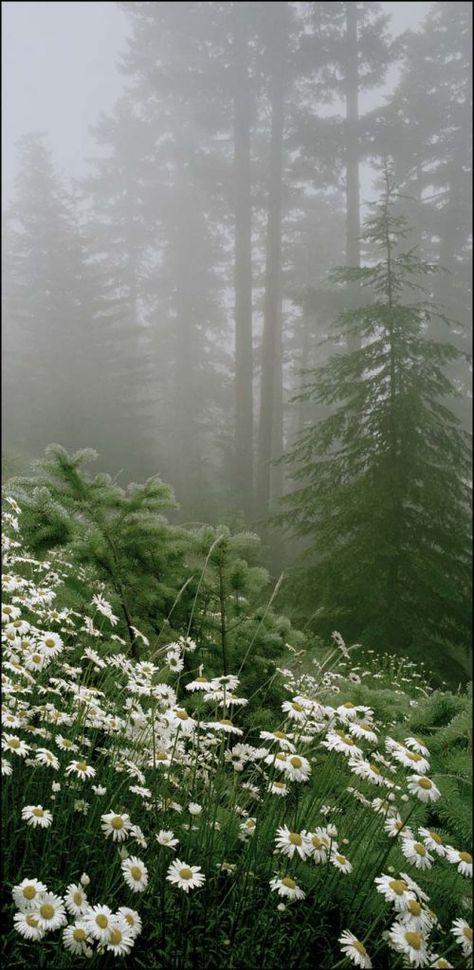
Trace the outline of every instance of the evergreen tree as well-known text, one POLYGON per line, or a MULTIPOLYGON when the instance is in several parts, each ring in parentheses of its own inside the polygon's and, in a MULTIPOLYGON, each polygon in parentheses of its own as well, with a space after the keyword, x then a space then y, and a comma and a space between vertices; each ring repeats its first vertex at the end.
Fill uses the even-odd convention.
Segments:
POLYGON ((153 637, 160 633, 171 611, 179 630, 179 615, 186 617, 181 621, 186 624, 190 604, 186 597, 178 597, 190 574, 184 564, 185 553, 190 543, 190 537, 179 528, 170 526, 163 515, 163 510, 176 507, 171 490, 157 478, 150 479, 143 485, 131 484, 124 491, 105 473, 92 478, 83 467, 98 457, 95 452, 86 449, 70 455, 61 446, 52 444, 46 449, 44 458, 35 463, 35 475, 31 478, 18 478, 11 483, 12 494, 16 496, 22 510, 22 529, 29 548, 40 554, 66 545, 78 562, 88 564, 111 589, 124 624, 124 631, 134 657, 139 653, 140 641, 135 630, 153 637), (173 609, 178 600, 183 614, 173 609))
POLYGON ((460 646, 468 643, 469 601, 469 453, 467 437, 442 399, 453 395, 453 388, 443 369, 461 354, 452 344, 432 341, 426 334, 433 315, 445 320, 442 313, 424 299, 409 302, 415 279, 430 274, 434 267, 419 260, 413 249, 403 248, 409 230, 404 218, 394 213, 397 199, 386 170, 384 197, 366 223, 364 239, 374 250, 374 262, 361 268, 340 268, 333 277, 338 284, 357 283, 374 291, 372 303, 341 313, 335 326, 340 341, 354 336, 362 342, 358 350, 336 353, 325 367, 313 371, 301 396, 329 406, 332 413, 317 425, 307 427, 286 457, 298 486, 286 499, 280 521, 308 540, 310 561, 297 575, 298 586, 317 618, 318 630, 328 631, 337 621, 349 638, 361 637, 370 645, 390 648, 425 645, 434 638, 460 646))
POLYGON ((44 447, 52 435, 69 447, 107 444, 108 386, 104 381, 108 362, 106 323, 98 323, 100 280, 95 269, 88 264, 85 238, 79 225, 72 198, 56 174, 50 153, 41 134, 29 134, 19 142, 20 157, 15 196, 7 213, 3 255, 4 259, 3 317, 5 344, 4 430, 6 443, 31 456, 44 447))

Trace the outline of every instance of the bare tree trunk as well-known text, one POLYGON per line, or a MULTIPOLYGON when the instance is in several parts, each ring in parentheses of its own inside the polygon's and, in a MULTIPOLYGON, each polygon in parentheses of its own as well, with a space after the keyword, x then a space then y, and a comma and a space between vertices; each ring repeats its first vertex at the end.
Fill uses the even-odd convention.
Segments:
POLYGON ((272 473, 271 460, 280 456, 282 451, 282 394, 281 321, 281 249, 283 126, 285 81, 284 77, 286 29, 288 6, 285 2, 272 5, 275 13, 270 89, 271 113, 271 137, 266 254, 261 390, 257 482, 257 501, 259 518, 265 519, 268 515, 271 504, 277 498, 280 485, 272 473))
POLYGON ((251 117, 251 96, 248 72, 248 44, 249 36, 247 3, 235 4, 234 40, 235 93, 234 98, 234 174, 235 196, 235 260, 234 277, 235 299, 235 462, 234 477, 237 500, 241 502, 245 515, 250 519, 253 509, 253 377, 251 225, 250 129, 251 117))

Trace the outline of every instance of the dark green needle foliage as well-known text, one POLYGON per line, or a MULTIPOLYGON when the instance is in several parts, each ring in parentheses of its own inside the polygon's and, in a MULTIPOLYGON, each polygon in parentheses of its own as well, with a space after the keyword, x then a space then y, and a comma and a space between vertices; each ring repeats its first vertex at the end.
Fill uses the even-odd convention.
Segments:
MULTIPOLYGON (((71 456, 60 445, 52 444, 46 450, 44 459, 36 462, 36 477, 19 479, 11 484, 12 492, 18 496, 22 509, 22 525, 30 549, 37 553, 49 552, 55 547, 68 546, 78 562, 90 565, 114 592, 133 655, 137 655, 139 642, 134 635, 133 626, 149 636, 160 631, 164 621, 173 607, 182 586, 189 577, 183 560, 191 539, 183 530, 169 525, 163 514, 164 510, 176 508, 171 489, 157 478, 150 478, 144 485, 131 484, 124 491, 106 473, 91 477, 84 467, 98 456, 93 451, 83 450, 71 456)), ((179 610, 184 608, 181 596, 172 620, 179 622, 179 610)), ((184 606, 189 605, 184 594, 184 606)))
POLYGON ((374 258, 363 268, 341 268, 333 274, 335 284, 357 284, 371 295, 360 307, 341 313, 334 326, 340 345, 350 337, 360 338, 360 350, 336 353, 325 366, 308 373, 300 398, 329 406, 330 414, 316 425, 306 426, 287 457, 296 487, 285 499, 280 521, 307 541, 306 562, 295 573, 295 589, 304 612, 310 610, 317 632, 326 633, 337 624, 346 637, 360 639, 374 647, 432 652, 434 643, 441 664, 452 646, 461 655, 469 640, 469 534, 470 478, 469 441, 449 407, 455 391, 444 369, 461 354, 451 343, 428 339, 433 317, 450 324, 430 301, 430 275, 435 268, 419 259, 409 242, 409 226, 397 212, 397 196, 386 168, 383 197, 367 220, 363 236, 374 258))

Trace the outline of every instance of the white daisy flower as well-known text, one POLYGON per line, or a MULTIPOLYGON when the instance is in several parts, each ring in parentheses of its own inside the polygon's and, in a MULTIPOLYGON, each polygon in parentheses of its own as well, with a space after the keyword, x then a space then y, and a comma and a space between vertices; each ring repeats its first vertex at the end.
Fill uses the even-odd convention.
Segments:
POLYGON ((35 761, 40 765, 52 768, 54 770, 59 770, 59 760, 49 749, 43 748, 37 748, 35 755, 35 761))
POLYGON ((357 759, 357 760, 350 758, 348 763, 351 771, 358 776, 377 785, 386 785, 386 780, 377 765, 366 761, 362 759, 357 759))
POLYGON ((173 831, 169 830, 159 830, 161 831, 155 835, 156 839, 159 844, 174 849, 179 843, 179 839, 176 838, 173 831))
POLYGON ((447 853, 447 846, 445 846, 442 837, 436 832, 423 827, 418 828, 418 834, 422 837, 423 841, 429 850, 433 851, 441 857, 445 857, 447 853))
POLYGON ((323 829, 317 829, 313 832, 302 832, 307 847, 308 855, 312 857, 317 864, 327 862, 327 856, 328 850, 331 844, 331 840, 323 829))
POLYGON ((55 742, 60 749, 61 750, 65 750, 77 752, 78 750, 78 745, 73 742, 69 739, 65 738, 61 735, 56 735, 55 742))
POLYGON ((411 737, 404 739, 404 744, 409 748, 427 758, 429 757, 429 751, 424 742, 421 738, 415 737, 411 737))
POLYGON ((348 725, 349 732, 357 738, 364 739, 371 743, 377 743, 377 735, 372 724, 369 722, 350 721, 348 725))
POLYGON ((404 880, 407 884, 409 889, 413 892, 418 899, 424 902, 429 902, 429 897, 409 874, 402 872, 400 874, 400 878, 404 880))
POLYGON ((1 761, 1 775, 4 776, 10 776, 12 773, 12 766, 10 762, 3 759, 1 761))
POLYGON ((141 860, 134 856, 131 856, 122 862, 121 867, 125 882, 135 892, 142 892, 147 888, 148 882, 148 872, 145 866, 141 860))
POLYGON ((270 787, 270 793, 277 795, 281 797, 285 797, 288 793, 289 789, 283 782, 272 781, 270 787))
POLYGON ((203 886, 205 880, 205 876, 201 871, 201 866, 190 866, 186 863, 177 859, 172 862, 167 871, 166 879, 187 893, 192 889, 203 886))
POLYGON ((99 943, 105 944, 109 941, 110 932, 114 924, 114 916, 110 908, 105 905, 95 905, 89 909, 84 918, 87 930, 95 940, 99 941, 99 943))
POLYGON ((291 859, 296 852, 302 860, 306 859, 309 854, 307 843, 302 834, 293 832, 286 826, 282 826, 277 829, 275 840, 277 848, 291 859))
POLYGON ((191 815, 195 816, 199 816, 202 812, 202 806, 198 803, 190 802, 188 805, 188 811, 191 815))
POLYGON ((280 748, 284 751, 295 752, 295 746, 291 740, 291 736, 282 731, 277 730, 273 732, 265 731, 260 731, 259 737, 264 740, 275 741, 279 744, 280 748))
POLYGON ((95 769, 84 761, 78 760, 70 763, 65 770, 66 775, 75 774, 82 780, 94 777, 96 773, 95 769))
POLYGON ((114 841, 123 841, 128 837, 132 824, 129 815, 110 812, 101 816, 102 822, 101 828, 107 837, 111 835, 114 841))
POLYGON ((336 711, 340 718, 341 718, 345 721, 352 720, 357 718, 358 710, 358 706, 349 701, 348 701, 343 704, 337 707, 336 711))
POLYGON ((65 949, 75 955, 82 956, 87 955, 88 948, 88 943, 90 940, 90 932, 85 921, 79 920, 75 923, 64 928, 62 932, 62 938, 65 949))
POLYGON ((439 955, 432 953, 430 956, 430 964, 428 965, 432 968, 440 968, 440 970, 454 970, 453 965, 443 957, 439 957, 439 955), (431 962, 433 960, 436 962, 431 962))
POLYGON ((42 939, 46 931, 41 925, 36 910, 34 911, 16 913, 13 918, 15 930, 24 938, 31 941, 38 941, 42 939))
POLYGON ((124 956, 129 954, 134 945, 134 938, 130 932, 127 924, 120 918, 115 917, 114 924, 110 929, 110 933, 106 949, 118 956, 124 956))
POLYGON ((174 709, 166 711, 164 716, 171 727, 175 730, 179 730, 184 734, 191 734, 194 730, 196 723, 194 719, 193 719, 184 708, 175 707, 174 709))
POLYGON ((398 912, 406 911, 408 902, 415 899, 414 893, 408 884, 407 880, 403 878, 395 878, 390 875, 383 874, 383 875, 374 879, 378 893, 381 893, 386 901, 391 903, 398 912))
POLYGON ((45 893, 42 898, 35 913, 35 917, 38 919, 40 928, 46 931, 55 930, 67 923, 67 919, 64 904, 62 898, 50 893, 45 893))
POLYGON ((347 858, 338 851, 337 847, 334 847, 331 852, 330 861, 334 866, 345 874, 352 872, 353 867, 347 858))
POLYGON ((426 774, 429 770, 429 762, 419 753, 407 750, 401 747, 393 752, 393 758, 405 767, 417 772, 417 774, 422 775, 426 774))
POLYGON ((403 854, 416 868, 423 869, 431 868, 433 861, 433 856, 430 855, 425 845, 412 839, 403 839, 400 847, 403 854))
POLYGON ((346 929, 339 938, 342 952, 357 966, 363 968, 363 970, 370 970, 372 963, 364 945, 355 935, 346 929))
POLYGON ((469 853, 455 849, 451 846, 446 846, 446 855, 449 861, 450 862, 457 865, 458 872, 463 875, 472 878, 472 868, 473 862, 472 855, 469 853))
POLYGON ((411 964, 415 967, 422 967, 427 963, 428 957, 427 942, 423 935, 412 930, 401 924, 395 924, 388 933, 387 935, 394 949, 408 958, 411 964))
POLYGON ((292 720, 299 722, 305 721, 308 717, 308 712, 300 702, 293 700, 295 701, 284 701, 281 706, 284 713, 292 720))
POLYGON ((291 899, 305 899, 305 894, 301 888, 297 884, 295 880, 286 874, 284 877, 277 876, 270 880, 270 886, 272 890, 277 892, 279 896, 285 897, 291 899))
POLYGON ((20 757, 25 757, 30 750, 30 746, 26 744, 23 740, 14 735, 5 734, 2 738, 2 748, 10 753, 14 753, 20 757))
POLYGON ((46 885, 36 879, 28 879, 24 878, 21 883, 13 887, 12 892, 13 901, 19 909, 25 912, 37 908, 38 903, 47 891, 46 885))
POLYGON ((42 634, 37 643, 48 657, 53 658, 59 655, 63 650, 63 642, 60 636, 53 632, 49 631, 43 634, 42 634))
POLYGON ((48 810, 44 809, 40 804, 36 806, 26 806, 22 809, 21 816, 23 820, 27 821, 27 824, 36 827, 47 828, 52 824, 53 818, 52 813, 48 810))
POLYGON ((472 952, 473 936, 473 930, 463 918, 459 918, 454 920, 450 931, 454 936, 457 942, 462 946, 463 954, 466 956, 470 956, 472 952))
POLYGON ((207 677, 201 675, 193 680, 193 681, 185 685, 185 689, 191 692, 198 691, 207 691, 209 688, 210 682, 207 677))
POLYGON ((335 750, 353 758, 362 757, 363 755, 361 749, 357 747, 353 738, 341 730, 330 730, 321 744, 329 750, 335 750))
POLYGON ((127 907, 119 907, 118 913, 127 924, 129 934, 134 939, 139 935, 142 929, 142 920, 138 913, 134 910, 127 907))
POLYGON ((148 761, 148 766, 154 768, 167 768, 171 766, 172 755, 171 751, 159 749, 154 752, 152 756, 148 761))
POLYGON ((301 755, 289 754, 282 764, 283 770, 290 781, 304 782, 310 777, 311 771, 311 767, 309 761, 301 755))
POLYGON ((437 920, 435 916, 430 910, 424 909, 419 901, 415 899, 408 901, 406 911, 400 914, 399 921, 408 928, 422 933, 429 933, 429 932, 437 920))
POLYGON ((420 799, 422 802, 435 801, 439 798, 441 794, 439 790, 431 780, 424 775, 414 775, 408 780, 407 787, 410 793, 420 799))
POLYGON ((387 818, 384 823, 384 829, 390 837, 394 838, 400 836, 402 839, 407 838, 413 840, 414 836, 412 830, 408 828, 399 815, 387 818))
POLYGON ((64 898, 65 907, 70 914, 76 917, 82 917, 89 907, 87 897, 81 885, 75 884, 71 884, 67 886, 64 898))

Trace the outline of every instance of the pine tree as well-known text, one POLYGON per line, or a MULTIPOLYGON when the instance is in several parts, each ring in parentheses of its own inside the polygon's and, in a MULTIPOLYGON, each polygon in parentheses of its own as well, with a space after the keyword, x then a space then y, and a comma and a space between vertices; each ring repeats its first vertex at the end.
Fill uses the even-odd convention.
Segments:
POLYGON ((88 564, 111 589, 124 623, 124 629, 132 655, 138 656, 140 643, 135 630, 153 637, 160 633, 171 611, 179 629, 180 609, 186 629, 189 601, 178 594, 191 575, 184 564, 185 554, 190 544, 190 537, 179 528, 170 526, 162 512, 176 507, 171 489, 156 477, 149 479, 144 485, 130 484, 124 491, 106 473, 91 477, 84 467, 98 457, 94 451, 84 449, 70 456, 61 446, 53 444, 46 449, 44 458, 35 463, 35 475, 30 478, 18 478, 9 485, 21 507, 22 528, 28 547, 40 554, 66 546, 78 562, 88 564), (179 610, 173 609, 179 599, 179 610))
POLYGON ((386 169, 384 196, 367 222, 363 239, 374 249, 374 262, 361 268, 341 268, 333 274, 337 284, 355 283, 372 290, 375 298, 364 306, 341 313, 335 327, 340 341, 356 336, 361 342, 360 350, 336 353, 325 366, 313 372, 301 396, 329 406, 332 413, 316 426, 308 426, 286 458, 298 486, 284 501, 283 523, 308 540, 310 563, 298 573, 298 581, 317 616, 318 630, 328 631, 337 620, 347 637, 363 638, 369 645, 394 648, 425 644, 434 638, 460 646, 468 643, 469 601, 469 455, 468 438, 443 400, 455 392, 443 369, 461 354, 452 344, 432 341, 426 334, 433 315, 445 320, 442 313, 424 298, 410 303, 413 280, 430 274, 434 267, 419 260, 414 250, 403 248, 409 232, 405 218, 396 214, 397 197, 386 169))

